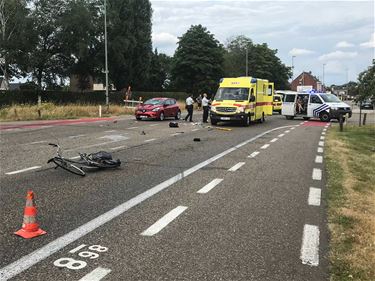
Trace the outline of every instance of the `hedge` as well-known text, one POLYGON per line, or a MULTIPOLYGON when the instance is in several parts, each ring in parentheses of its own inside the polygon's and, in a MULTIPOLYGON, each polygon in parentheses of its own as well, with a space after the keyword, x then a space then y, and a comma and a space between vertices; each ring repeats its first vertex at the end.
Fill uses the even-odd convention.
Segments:
MULTIPOLYGON (((77 104, 90 104, 94 105, 105 104, 106 99, 105 95, 105 91, 81 92, 55 91, 39 91, 42 102, 49 102, 61 105, 74 103, 77 104)), ((0 91, 0 107, 16 104, 37 104, 38 100, 38 91, 32 90, 17 90, 13 91, 0 91)), ((132 91, 132 99, 138 100, 140 96, 144 100, 155 97, 167 97, 174 98, 178 100, 185 100, 188 95, 184 92, 142 92, 132 91)), ((112 104, 123 104, 123 100, 125 99, 124 94, 120 92, 111 91, 109 94, 109 102, 112 104)))

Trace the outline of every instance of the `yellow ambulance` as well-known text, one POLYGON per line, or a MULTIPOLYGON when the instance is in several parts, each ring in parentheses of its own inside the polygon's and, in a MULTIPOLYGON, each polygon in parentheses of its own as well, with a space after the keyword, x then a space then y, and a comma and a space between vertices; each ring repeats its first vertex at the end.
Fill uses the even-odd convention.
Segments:
POLYGON ((239 77, 237 78, 221 78, 219 87, 211 105, 210 112, 210 116, 211 124, 214 125, 221 121, 232 121, 241 122, 244 126, 248 126, 253 121, 264 122, 266 116, 272 116, 273 106, 274 83, 268 81, 268 80, 250 77, 239 77))

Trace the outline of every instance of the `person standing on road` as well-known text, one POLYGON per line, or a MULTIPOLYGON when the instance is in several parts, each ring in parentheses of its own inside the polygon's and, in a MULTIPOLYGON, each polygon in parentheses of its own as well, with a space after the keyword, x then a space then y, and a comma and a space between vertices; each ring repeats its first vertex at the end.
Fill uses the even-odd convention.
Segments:
POLYGON ((208 123, 208 119, 209 105, 209 99, 207 98, 207 94, 205 93, 204 92, 202 101, 203 115, 203 123, 208 123))
POLYGON ((198 110, 201 110, 202 104, 202 96, 200 93, 199 95, 196 99, 197 104, 198 106, 198 110))
POLYGON ((194 101, 191 94, 190 94, 188 98, 186 100, 186 108, 188 112, 188 113, 184 120, 185 120, 186 122, 189 117, 189 122, 192 122, 193 111, 193 107, 194 101))

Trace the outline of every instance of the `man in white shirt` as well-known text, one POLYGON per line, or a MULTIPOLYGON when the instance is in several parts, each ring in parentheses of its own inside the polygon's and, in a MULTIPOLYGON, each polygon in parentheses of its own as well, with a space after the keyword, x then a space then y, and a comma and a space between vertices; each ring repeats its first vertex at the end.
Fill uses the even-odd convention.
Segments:
POLYGON ((188 112, 188 114, 185 118, 184 120, 185 120, 186 122, 189 117, 189 122, 192 122, 193 111, 193 107, 194 101, 192 97, 192 95, 188 95, 190 96, 186 99, 186 108, 188 112))
POLYGON ((209 99, 207 98, 207 94, 205 93, 204 92, 202 101, 203 115, 203 123, 208 123, 208 119, 209 105, 209 99))

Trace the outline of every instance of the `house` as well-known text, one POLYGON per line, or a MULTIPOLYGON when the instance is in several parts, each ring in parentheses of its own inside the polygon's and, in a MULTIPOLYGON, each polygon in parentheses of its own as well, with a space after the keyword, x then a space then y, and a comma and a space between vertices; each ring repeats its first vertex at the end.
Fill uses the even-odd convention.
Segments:
POLYGON ((310 72, 306 72, 304 71, 293 80, 291 84, 291 90, 294 91, 300 91, 308 89, 313 89, 319 92, 323 92, 324 88, 322 84, 316 77, 312 75, 311 70, 310 72))

